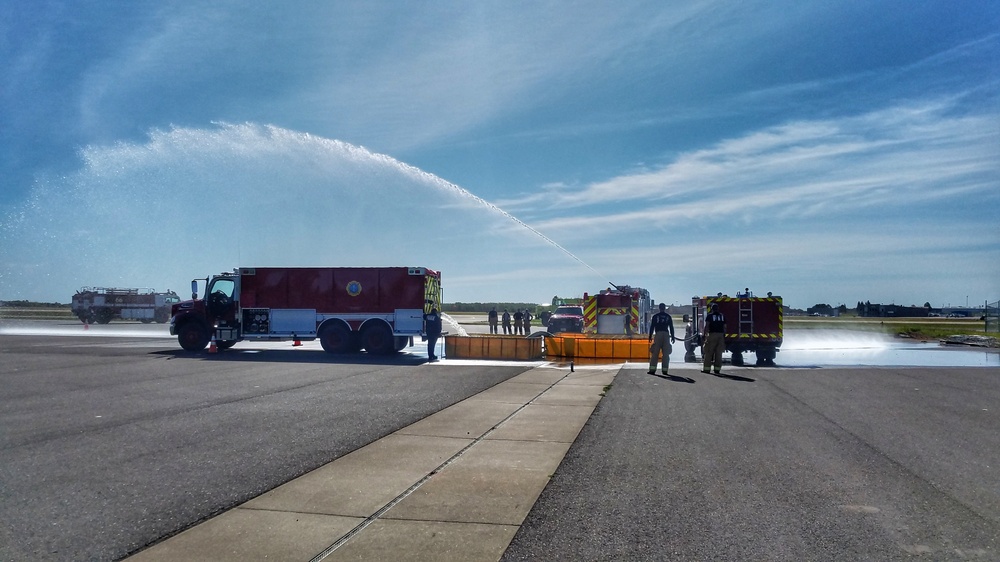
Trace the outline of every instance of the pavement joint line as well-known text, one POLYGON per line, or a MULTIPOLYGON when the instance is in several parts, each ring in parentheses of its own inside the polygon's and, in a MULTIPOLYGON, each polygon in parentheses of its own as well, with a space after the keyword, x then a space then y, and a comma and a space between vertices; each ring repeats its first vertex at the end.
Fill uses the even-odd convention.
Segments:
POLYGON ((524 409, 555 386, 569 377, 570 373, 567 373, 510 414, 428 473, 423 477, 364 520, 310 560, 310 562, 321 562, 340 548, 366 528, 379 519, 383 515, 418 489, 431 478, 445 468, 456 461, 470 449, 487 438, 491 434, 524 409))

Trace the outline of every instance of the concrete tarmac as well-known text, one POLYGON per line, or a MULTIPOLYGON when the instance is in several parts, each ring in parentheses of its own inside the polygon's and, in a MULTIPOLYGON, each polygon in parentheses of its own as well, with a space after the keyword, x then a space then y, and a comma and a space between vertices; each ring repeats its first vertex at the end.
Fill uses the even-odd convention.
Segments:
MULTIPOLYGON (((394 409, 374 428, 357 428, 331 459, 297 477, 249 486, 265 488, 222 510, 210 507, 192 519, 174 518, 149 546, 135 545, 133 560, 1000 560, 1000 436, 998 368, 725 368, 723 376, 700 374, 699 365, 673 363, 670 375, 647 375, 645 365, 569 366, 405 359, 397 365, 328 365, 326 355, 306 356, 301 349, 195 359, 170 350, 170 343, 129 339, 64 340, 62 345, 25 336, 0 336, 2 391, 3 452, 4 510, 51 502, 31 513, 38 524, 22 528, 34 533, 88 533, 60 543, 12 531, 6 511, 0 558, 49 560, 116 559, 116 549, 100 546, 116 536, 113 517, 91 527, 49 517, 73 495, 45 493, 62 475, 49 466, 59 455, 39 452, 46 447, 70 451, 59 462, 96 462, 82 449, 110 430, 94 419, 74 438, 73 425, 38 415, 39 408, 82 419, 72 401, 80 401, 82 386, 117 392, 116 379, 142 378, 141 386, 123 383, 122 396, 170 401, 183 387, 152 388, 151 364, 172 383, 186 375, 197 389, 219 391, 192 409, 192 396, 169 408, 170 424, 153 419, 154 405, 131 405, 127 419, 116 421, 141 438, 143 427, 172 434, 194 431, 171 455, 158 453, 155 477, 170 478, 192 453, 219 464, 193 441, 208 436, 202 417, 222 408, 234 427, 216 447, 247 433, 248 444, 260 439, 302 440, 301 419, 317 418, 307 431, 319 437, 346 422, 316 411, 326 401, 338 409, 371 395, 371 384, 406 384, 408 389, 364 406, 394 409), (271 385, 241 398, 251 403, 231 411, 230 385, 271 385), (428 408, 417 407, 436 392, 472 381, 481 381, 428 408), (278 432, 257 422, 276 408, 286 412, 273 421, 296 425, 295 432, 278 432), (44 551, 31 544, 74 544, 78 550, 44 551), (25 457, 37 454, 36 475, 25 474, 25 457), (352 392, 343 402, 330 402, 330 395, 352 392), (289 381, 264 375, 278 368, 289 381), (406 393, 431 393, 410 401, 406 393), (85 377, 64 376, 75 370, 88 373, 85 377)), ((234 456, 212 486, 237 486, 252 473, 234 456)), ((131 495, 106 476, 103 483, 73 479, 73 485, 105 489, 107 494, 131 495)), ((198 503, 182 483, 170 486, 179 507, 198 503)), ((280 462, 264 472, 288 472, 280 462)))

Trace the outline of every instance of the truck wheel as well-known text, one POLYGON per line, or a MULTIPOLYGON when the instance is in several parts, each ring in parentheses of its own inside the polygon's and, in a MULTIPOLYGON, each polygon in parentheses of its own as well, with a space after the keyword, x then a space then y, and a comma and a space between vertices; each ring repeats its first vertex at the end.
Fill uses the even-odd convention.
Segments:
POLYGON ((362 346, 369 354, 384 355, 392 354, 395 350, 395 342, 391 330, 388 325, 381 323, 376 323, 365 327, 361 333, 361 340, 362 346))
POLYGON ((731 364, 734 366, 743 366, 744 362, 742 352, 738 351, 733 351, 731 358, 731 364))
POLYGON ((319 334, 319 339, 324 350, 329 353, 338 354, 342 354, 351 351, 352 345, 352 333, 350 329, 342 324, 336 323, 327 326, 322 329, 319 334))
POLYGON ((103 310, 97 313, 97 323, 102 324, 109 324, 114 314, 109 310, 103 310))
POLYGON ((203 350, 209 342, 210 337, 207 328, 199 322, 189 322, 182 325, 178 330, 178 341, 182 348, 190 352, 197 352, 203 350))
POLYGON ((237 342, 237 340, 225 340, 223 341, 217 341, 216 344, 218 349, 221 350, 228 349, 234 346, 237 342))
POLYGON ((775 366, 774 359, 776 355, 775 347, 762 347, 757 350, 757 366, 775 366))
POLYGON ((410 338, 398 336, 394 338, 395 347, 394 347, 396 352, 400 352, 408 346, 410 342, 410 338))

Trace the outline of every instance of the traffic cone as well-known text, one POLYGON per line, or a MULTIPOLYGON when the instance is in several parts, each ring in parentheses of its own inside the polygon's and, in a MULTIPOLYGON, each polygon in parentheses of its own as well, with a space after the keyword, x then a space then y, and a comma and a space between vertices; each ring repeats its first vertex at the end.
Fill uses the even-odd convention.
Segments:
POLYGON ((84 329, 85 331, 89 330, 89 322, 84 322, 84 329))
POLYGON ((210 343, 208 351, 210 353, 216 353, 218 352, 218 348, 216 343, 215 336, 213 335, 210 341, 210 343))
POLYGON ((302 344, 300 340, 296 338, 293 343, 293 347, 297 347, 302 346, 302 344))

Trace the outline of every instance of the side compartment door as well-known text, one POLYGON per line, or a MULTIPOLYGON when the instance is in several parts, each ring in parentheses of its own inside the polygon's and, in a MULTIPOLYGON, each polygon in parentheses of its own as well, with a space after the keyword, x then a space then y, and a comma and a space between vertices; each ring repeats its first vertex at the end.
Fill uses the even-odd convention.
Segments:
POLYGON ((395 309, 394 335, 405 335, 409 336, 422 334, 423 325, 423 310, 419 309, 395 309))

